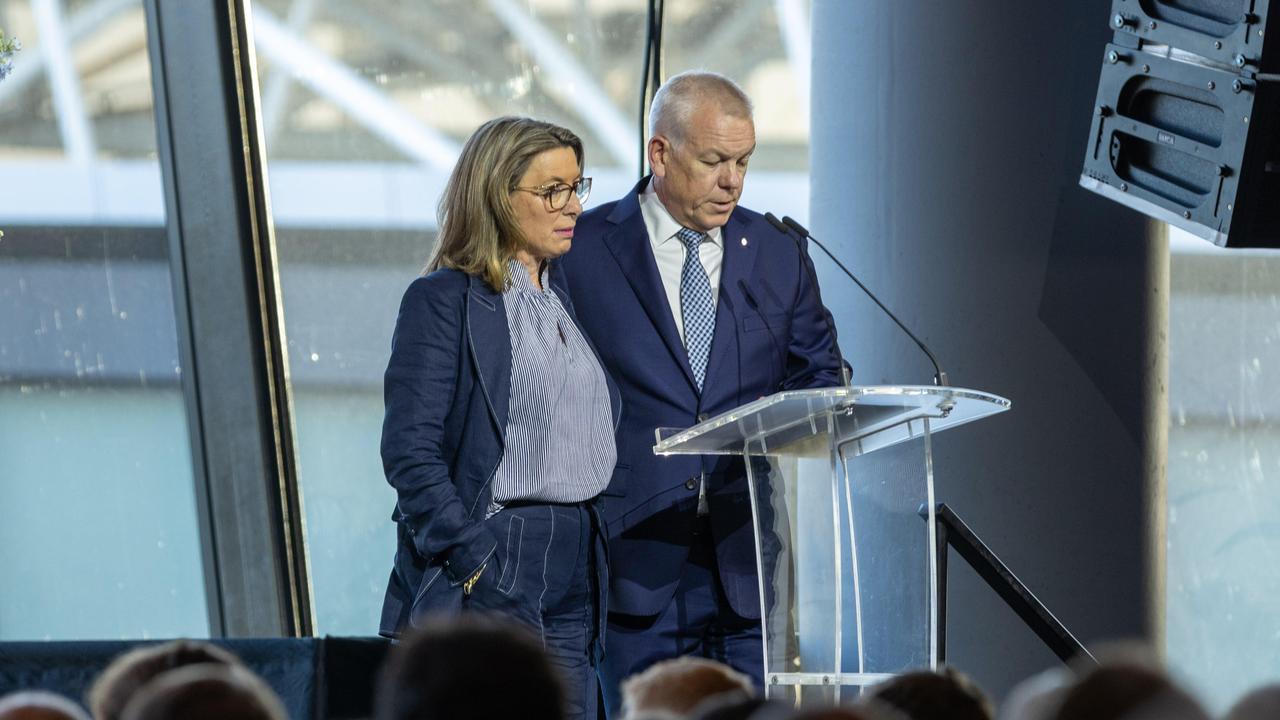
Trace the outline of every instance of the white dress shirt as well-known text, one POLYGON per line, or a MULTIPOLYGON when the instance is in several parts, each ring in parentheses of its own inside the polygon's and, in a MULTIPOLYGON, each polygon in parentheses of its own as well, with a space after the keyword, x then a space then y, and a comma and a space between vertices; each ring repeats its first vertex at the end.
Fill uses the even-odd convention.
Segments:
MULTIPOLYGON (((680 288, 683 265, 687 251, 685 245, 675 234, 683 228, 671 215, 656 194, 652 179, 640 195, 640 207, 664 290, 674 317, 677 330, 683 342, 683 322, 680 300, 680 288)), ((712 301, 717 303, 719 283, 724 254, 721 228, 714 228, 708 234, 708 238, 699 244, 699 258, 709 278, 712 301)))

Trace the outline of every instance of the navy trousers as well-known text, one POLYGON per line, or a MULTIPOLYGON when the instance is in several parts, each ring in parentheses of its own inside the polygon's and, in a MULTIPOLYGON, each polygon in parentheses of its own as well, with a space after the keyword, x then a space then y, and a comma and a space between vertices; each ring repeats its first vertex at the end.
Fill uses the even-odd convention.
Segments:
POLYGON ((499 612, 530 628, 543 645, 554 666, 559 670, 565 691, 566 719, 596 720, 598 689, 596 662, 601 624, 600 587, 605 587, 603 543, 596 515, 588 503, 574 504, 527 503, 511 505, 484 521, 499 542, 494 557, 464 603, 464 610, 499 612))
POLYGON ((759 690, 763 688, 763 645, 760 620, 741 617, 730 607, 721 584, 709 522, 704 518, 698 522, 688 558, 670 605, 657 616, 639 616, 609 613, 604 656, 600 664, 600 680, 608 718, 620 718, 623 710, 620 692, 621 681, 661 660, 684 655, 697 655, 725 663, 751 677, 759 690))

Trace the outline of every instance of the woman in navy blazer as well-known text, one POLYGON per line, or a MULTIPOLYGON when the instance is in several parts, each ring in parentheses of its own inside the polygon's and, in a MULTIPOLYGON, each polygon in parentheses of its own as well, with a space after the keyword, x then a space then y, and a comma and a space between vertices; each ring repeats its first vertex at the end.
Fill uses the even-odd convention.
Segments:
POLYGON ((565 128, 526 118, 500 118, 484 124, 466 143, 440 203, 440 238, 426 275, 409 285, 400 307, 384 387, 386 409, 381 450, 387 480, 395 489, 398 545, 383 608, 380 633, 394 638, 432 613, 475 609, 503 614, 534 630, 565 677, 567 717, 594 717, 596 704, 595 664, 600 655, 607 580, 603 538, 592 500, 608 483, 617 460, 614 438, 619 410, 618 394, 579 327, 566 291, 552 282, 549 264, 569 249, 591 180, 582 176, 583 151, 580 139, 565 128))

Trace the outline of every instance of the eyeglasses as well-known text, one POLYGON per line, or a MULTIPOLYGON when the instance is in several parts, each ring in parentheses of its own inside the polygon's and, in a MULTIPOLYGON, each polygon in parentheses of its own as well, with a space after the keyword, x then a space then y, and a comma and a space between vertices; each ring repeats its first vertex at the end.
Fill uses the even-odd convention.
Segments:
POLYGON ((580 203, 585 203, 590 194, 593 179, 584 176, 572 184, 558 183, 546 186, 535 188, 516 187, 515 190, 529 192, 542 198, 548 211, 554 212, 562 210, 567 204, 571 194, 576 194, 580 203))

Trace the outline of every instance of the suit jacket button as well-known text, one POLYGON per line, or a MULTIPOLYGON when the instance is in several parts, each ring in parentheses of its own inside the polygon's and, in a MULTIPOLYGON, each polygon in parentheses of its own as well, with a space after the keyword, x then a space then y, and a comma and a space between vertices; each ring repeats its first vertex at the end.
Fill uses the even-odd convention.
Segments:
POLYGON ((690 478, 683 484, 687 490, 693 490, 697 487, 697 483, 695 478, 690 478))

